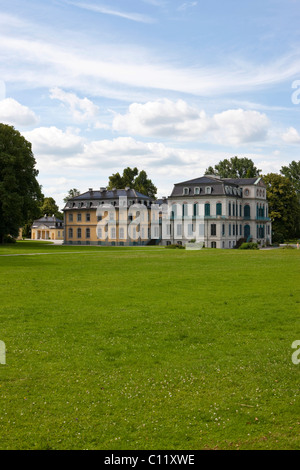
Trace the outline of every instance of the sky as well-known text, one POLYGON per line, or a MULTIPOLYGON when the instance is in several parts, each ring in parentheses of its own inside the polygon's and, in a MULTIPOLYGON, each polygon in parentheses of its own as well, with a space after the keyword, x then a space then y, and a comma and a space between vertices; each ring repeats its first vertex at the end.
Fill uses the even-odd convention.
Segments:
POLYGON ((300 158, 300 0, 213 0, 207 1, 157 0, 27 0, 0 0, 0 122, 14 126, 31 143, 39 172, 38 180, 46 197, 53 197, 62 210, 63 200, 72 187, 82 192, 107 186, 109 176, 129 166, 145 170, 158 189, 158 197, 169 196, 175 183, 202 176, 207 168, 234 156, 251 158, 262 173, 279 172, 282 166, 300 158))

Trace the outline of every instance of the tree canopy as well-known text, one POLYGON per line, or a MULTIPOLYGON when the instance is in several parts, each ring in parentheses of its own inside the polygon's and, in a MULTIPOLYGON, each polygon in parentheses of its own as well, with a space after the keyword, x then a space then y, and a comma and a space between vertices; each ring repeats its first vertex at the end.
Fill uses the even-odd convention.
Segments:
POLYGON ((279 242, 299 236, 300 208, 299 200, 296 192, 289 179, 285 176, 274 173, 270 173, 262 177, 267 187, 267 197, 269 205, 269 215, 272 221, 272 229, 274 233, 273 240, 279 242))
POLYGON ((41 216, 45 215, 50 216, 54 215, 56 217, 62 220, 63 220, 63 215, 59 210, 59 208, 54 199, 55 198, 50 197, 46 197, 43 201, 41 208, 41 216))
POLYGON ((240 158, 236 156, 229 159, 225 159, 221 161, 213 167, 209 166, 205 172, 205 175, 212 175, 219 176, 222 178, 252 178, 260 175, 261 171, 255 167, 254 163, 251 159, 245 158, 240 158))
POLYGON ((126 187, 137 190, 139 192, 152 198, 155 198, 157 191, 157 189, 153 183, 148 177, 146 172, 144 170, 140 171, 135 167, 135 168, 126 167, 123 171, 122 177, 119 172, 118 172, 109 177, 109 181, 108 188, 110 190, 114 188, 119 189, 123 189, 126 187))
POLYGON ((64 202, 67 203, 69 199, 73 199, 72 198, 80 195, 80 191, 78 189, 74 188, 72 189, 70 189, 67 196, 64 198, 64 202))
POLYGON ((281 169, 281 173, 290 180, 299 197, 300 197, 300 161, 296 162, 297 161, 293 161, 287 166, 283 166, 281 169))
POLYGON ((3 124, 0 124, 0 243, 3 243, 5 236, 10 235, 14 237, 18 235, 19 229, 29 220, 34 218, 39 215, 40 205, 43 198, 40 185, 37 180, 38 171, 35 167, 36 161, 33 154, 31 145, 14 127, 3 124))

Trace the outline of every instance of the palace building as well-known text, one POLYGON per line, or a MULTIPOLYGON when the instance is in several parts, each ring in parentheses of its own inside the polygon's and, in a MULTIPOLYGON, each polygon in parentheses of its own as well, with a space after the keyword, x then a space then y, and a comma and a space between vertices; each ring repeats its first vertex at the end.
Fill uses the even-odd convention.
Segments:
POLYGON ((261 177, 240 179, 221 178, 214 176, 205 176, 175 184, 171 195, 167 198, 156 201, 130 188, 108 190, 104 188, 97 190, 90 189, 86 192, 69 200, 64 207, 64 243, 70 245, 134 246, 138 245, 161 244, 159 245, 180 244, 184 245, 192 240, 202 242, 203 246, 211 248, 234 248, 240 240, 256 242, 261 245, 272 244, 272 231, 271 220, 268 215, 268 204, 266 194, 266 187, 261 177))
POLYGON ((184 244, 192 239, 201 239, 206 247, 215 248, 233 248, 239 239, 251 240, 262 245, 272 242, 272 233, 271 220, 268 216, 268 204, 266 194, 266 187, 261 177, 240 179, 221 178, 214 176, 205 176, 175 184, 171 195, 168 199, 169 210, 173 213, 169 230, 171 237, 172 243, 184 244))

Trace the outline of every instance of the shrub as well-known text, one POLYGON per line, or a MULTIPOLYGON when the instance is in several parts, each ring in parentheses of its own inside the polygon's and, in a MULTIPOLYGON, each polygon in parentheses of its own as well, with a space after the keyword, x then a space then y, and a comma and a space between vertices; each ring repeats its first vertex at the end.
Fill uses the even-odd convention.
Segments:
POLYGON ((165 248, 170 249, 176 249, 176 248, 180 249, 184 249, 186 248, 182 245, 176 244, 169 244, 171 245, 166 245, 165 248))
POLYGON ((239 249, 250 250, 250 249, 254 250, 258 250, 259 248, 258 249, 258 244, 253 242, 248 242, 250 243, 242 243, 242 244, 239 249))
POLYGON ((16 243, 16 239, 14 238, 10 235, 5 235, 3 238, 3 243, 6 244, 11 244, 16 243))

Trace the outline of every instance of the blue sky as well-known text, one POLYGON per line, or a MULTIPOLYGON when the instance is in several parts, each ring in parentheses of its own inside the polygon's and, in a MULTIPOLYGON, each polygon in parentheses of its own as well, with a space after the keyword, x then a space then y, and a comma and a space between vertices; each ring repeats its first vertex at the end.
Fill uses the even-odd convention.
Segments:
POLYGON ((82 191, 107 185, 109 175, 129 166, 145 170, 158 188, 158 196, 169 196, 174 183, 202 175, 207 167, 232 156, 251 158, 264 173, 280 170, 281 166, 299 158, 300 146, 300 0, 229 0, 191 1, 171 0, 50 0, 0 1, 0 121, 13 125, 32 143, 44 195, 55 198, 61 208, 68 189, 75 187, 82 191))

